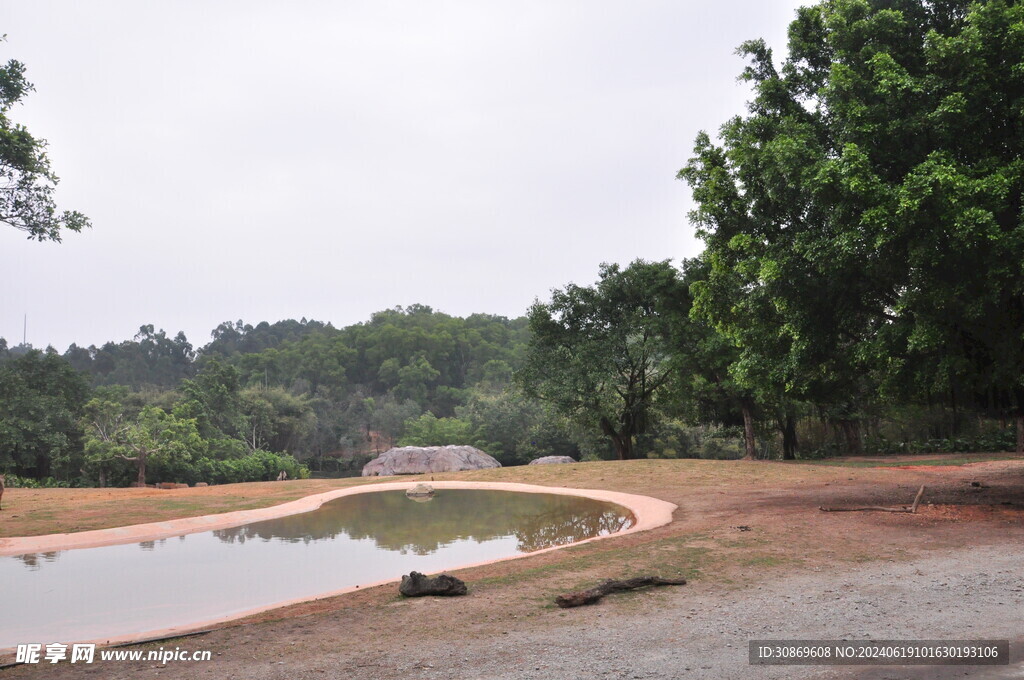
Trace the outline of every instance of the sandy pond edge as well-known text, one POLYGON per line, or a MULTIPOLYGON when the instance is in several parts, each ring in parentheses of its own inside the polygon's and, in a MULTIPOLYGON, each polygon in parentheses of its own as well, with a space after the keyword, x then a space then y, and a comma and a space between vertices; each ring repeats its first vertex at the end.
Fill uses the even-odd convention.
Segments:
MULTIPOLYGON (((421 482, 390 482, 333 490, 265 508, 74 533, 0 539, 0 556, 6 556, 87 548, 154 540, 204 531, 223 529, 315 510, 324 503, 341 497, 364 493, 409 489, 421 482)), ((618 504, 631 512, 635 519, 634 525, 624 531, 509 557, 457 566, 447 571, 470 568, 507 560, 523 558, 569 547, 652 529, 670 523, 677 505, 651 497, 603 490, 545 486, 515 483, 452 481, 436 481, 429 484, 438 489, 479 489, 578 496, 618 504)), ((129 635, 85 641, 107 645, 164 638, 181 635, 284 606, 336 596, 357 590, 395 582, 400 579, 387 579, 377 582, 357 585, 308 597, 295 598, 212 619, 164 629, 143 631, 129 635)))

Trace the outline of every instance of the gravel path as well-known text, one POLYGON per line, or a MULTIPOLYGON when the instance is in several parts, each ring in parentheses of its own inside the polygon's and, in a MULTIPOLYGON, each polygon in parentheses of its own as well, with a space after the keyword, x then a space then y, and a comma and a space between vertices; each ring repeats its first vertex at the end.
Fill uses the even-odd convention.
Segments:
MULTIPOLYGON (((493 639, 467 639, 441 643, 433 649, 379 653, 356 660, 337 660, 345 678, 457 678, 504 679, 599 678, 616 679, 673 678, 702 679, 755 678, 1024 678, 1024 546, 966 549, 905 563, 872 563, 850 570, 804 574, 745 590, 717 594, 701 584, 636 597, 652 597, 650 611, 623 615, 610 603, 569 612, 565 626, 553 631, 515 632, 493 639), (1014 662, 1008 667, 753 667, 747 664, 748 639, 1010 639, 1014 662)), ((257 677, 282 678, 266 667, 257 677)), ((643 605, 638 598, 626 606, 643 605)))

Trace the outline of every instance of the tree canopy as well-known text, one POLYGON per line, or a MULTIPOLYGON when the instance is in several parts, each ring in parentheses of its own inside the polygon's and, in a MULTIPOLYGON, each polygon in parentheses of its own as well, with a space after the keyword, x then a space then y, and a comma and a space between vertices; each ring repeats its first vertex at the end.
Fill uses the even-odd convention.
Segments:
POLYGON ((77 474, 77 464, 81 462, 81 428, 78 421, 88 394, 88 383, 85 377, 74 370, 56 353, 34 350, 0 363, 0 470, 30 477, 45 477, 55 474, 77 474))
POLYGON ((62 229, 77 232, 90 225, 89 220, 77 211, 58 211, 53 196, 59 179, 53 171, 45 151, 46 141, 35 137, 22 125, 13 122, 8 116, 12 108, 34 89, 25 76, 25 65, 13 59, 0 67, 0 221, 27 233, 29 239, 60 241, 62 229))
POLYGON ((520 380, 529 394, 552 403, 564 414, 587 422, 610 438, 620 459, 635 458, 634 437, 646 432, 652 419, 656 399, 672 378, 666 314, 668 302, 681 293, 677 272, 668 262, 650 263, 639 260, 624 269, 614 264, 601 265, 598 283, 588 288, 571 284, 564 289, 553 291, 550 303, 537 302, 530 308, 529 317, 532 334, 520 380))
POLYGON ((829 0, 800 10, 789 31, 789 52, 779 67, 763 41, 746 42, 740 50, 751 61, 743 76, 755 88, 748 114, 725 123, 717 143, 703 132, 697 139, 694 157, 679 175, 692 185, 697 208, 692 216, 707 247, 708 279, 698 287, 697 304, 742 350, 734 373, 751 384, 825 402, 836 417, 853 417, 869 397, 887 389, 911 398, 946 393, 955 401, 1024 412, 1024 271, 1020 266, 1024 234, 1022 222, 1024 54, 1024 7, 1003 1, 829 0), (767 357, 775 368, 764 372, 767 357))

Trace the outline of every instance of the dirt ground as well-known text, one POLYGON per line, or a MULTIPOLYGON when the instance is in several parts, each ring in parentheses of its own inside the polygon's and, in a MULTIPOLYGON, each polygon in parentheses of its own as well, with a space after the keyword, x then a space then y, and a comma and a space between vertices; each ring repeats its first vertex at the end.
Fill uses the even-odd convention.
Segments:
MULTIPOLYGON (((212 662, 98 662, 91 665, 22 665, 2 671, 5 678, 80 677, 115 678, 539 678, 582 677, 635 678, 943 678, 1024 678, 1024 459, 925 466, 911 457, 875 467, 775 463, 654 460, 513 468, 441 475, 436 478, 518 482, 641 493, 678 504, 673 523, 655 530, 454 573, 470 585, 469 597, 403 600, 392 585, 270 611, 198 636, 141 645, 133 648, 211 650, 212 662), (998 667, 750 667, 746 659, 750 639, 982 639, 1012 639, 1013 665, 998 667), (552 605, 555 596, 602 580, 648 574, 687 577, 689 585, 610 596, 595 606, 563 611, 552 605), (918 513, 821 512, 818 507, 909 506, 921 484, 927 487, 918 513)), ((5 494, 0 537, 150 521, 272 504, 363 480, 309 480, 180 490, 10 490, 5 494)))

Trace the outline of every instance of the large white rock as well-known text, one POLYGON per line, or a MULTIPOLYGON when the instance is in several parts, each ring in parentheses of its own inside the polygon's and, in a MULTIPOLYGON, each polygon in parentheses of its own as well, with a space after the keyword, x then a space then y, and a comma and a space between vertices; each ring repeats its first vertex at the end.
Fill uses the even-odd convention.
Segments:
POLYGON ((500 463, 485 452, 470 446, 449 445, 429 447, 400 447, 391 449, 365 465, 362 471, 362 476, 383 476, 480 469, 501 467, 500 463))
POLYGON ((565 464, 578 462, 569 456, 546 456, 529 461, 529 465, 550 464, 565 464))

